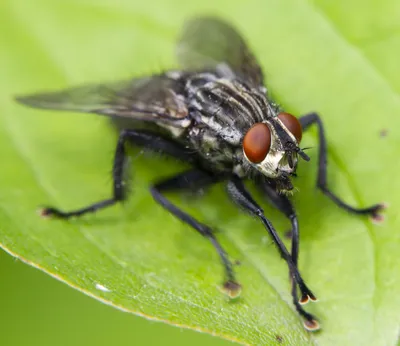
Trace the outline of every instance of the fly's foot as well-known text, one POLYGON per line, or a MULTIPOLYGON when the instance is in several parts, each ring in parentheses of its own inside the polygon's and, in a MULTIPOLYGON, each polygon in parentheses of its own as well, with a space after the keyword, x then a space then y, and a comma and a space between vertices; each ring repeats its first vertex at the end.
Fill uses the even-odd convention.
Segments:
POLYGON ((50 207, 43 207, 38 210, 39 215, 44 218, 65 218, 67 217, 66 214, 58 209, 50 207))
POLYGON ((307 304, 310 300, 314 302, 318 301, 317 300, 317 298, 312 292, 305 284, 302 280, 298 283, 301 293, 301 298, 299 299, 299 303, 302 305, 307 304))
POLYGON ((381 203, 371 207, 370 218, 373 223, 378 224, 382 223, 385 219, 384 215, 381 214, 381 212, 388 208, 388 204, 386 203, 381 203))
POLYGON ((223 285, 221 289, 221 291, 225 294, 231 299, 235 299, 239 297, 241 293, 241 285, 238 283, 232 280, 227 280, 223 285))
POLYGON ((314 332, 320 329, 320 325, 318 321, 316 319, 312 319, 308 320, 308 319, 303 321, 305 322, 303 323, 306 330, 314 332))
POLYGON ((310 301, 315 302, 318 300, 316 296, 311 292, 305 294, 303 294, 299 300, 299 302, 301 305, 305 305, 306 304, 310 301))

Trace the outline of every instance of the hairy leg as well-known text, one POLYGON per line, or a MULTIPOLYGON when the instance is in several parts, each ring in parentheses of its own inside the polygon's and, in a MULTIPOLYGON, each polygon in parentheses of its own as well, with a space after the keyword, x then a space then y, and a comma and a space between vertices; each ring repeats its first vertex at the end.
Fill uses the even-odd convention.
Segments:
POLYGON ((113 205, 118 202, 123 201, 126 197, 126 188, 123 180, 125 167, 127 156, 125 146, 127 142, 135 144, 154 151, 160 152, 184 161, 193 162, 194 158, 190 152, 179 146, 175 143, 156 134, 148 131, 140 130, 121 130, 115 151, 112 175, 113 173, 113 193, 111 197, 89 205, 85 207, 70 211, 63 211, 57 208, 51 207, 46 207, 42 209, 41 216, 52 216, 65 219, 72 217, 77 217, 113 205))
POLYGON ((156 202, 157 202, 176 217, 193 228, 212 243, 218 254, 224 267, 226 278, 224 284, 224 291, 232 298, 239 296, 241 287, 237 282, 234 274, 233 267, 226 252, 219 243, 210 227, 200 222, 179 208, 165 197, 163 193, 171 191, 197 190, 202 187, 209 186, 219 181, 220 179, 200 170, 192 170, 186 171, 173 177, 154 184, 150 189, 152 195, 156 202))
POLYGON ((330 190, 327 185, 327 146, 324 127, 321 119, 317 113, 310 113, 299 118, 300 123, 304 131, 308 129, 312 124, 316 124, 318 128, 319 146, 318 174, 317 179, 317 187, 336 204, 348 212, 361 215, 370 215, 374 221, 381 221, 382 217, 379 213, 381 211, 385 208, 385 204, 378 204, 365 208, 355 208, 346 203, 330 190))
MULTIPOLYGON (((296 261, 289 253, 270 221, 266 218, 262 209, 254 200, 245 187, 243 183, 239 178, 233 177, 228 183, 228 192, 233 201, 243 208, 251 214, 259 218, 270 234, 280 253, 283 259, 287 262, 292 281, 292 295, 295 307, 299 314, 305 319, 304 324, 307 329, 311 330, 315 330, 319 329, 319 325, 314 316, 305 311, 300 305, 307 303, 309 300, 316 301, 316 298, 306 285, 303 280, 297 268, 297 257, 298 251, 297 249, 295 255, 296 261), (297 289, 296 284, 298 285, 301 292, 300 303, 297 295, 297 289)), ((294 217, 295 230, 298 230, 296 217, 294 217)), ((283 202, 281 200, 275 199, 277 203, 283 202)), ((298 239, 295 246, 298 250, 298 239)))

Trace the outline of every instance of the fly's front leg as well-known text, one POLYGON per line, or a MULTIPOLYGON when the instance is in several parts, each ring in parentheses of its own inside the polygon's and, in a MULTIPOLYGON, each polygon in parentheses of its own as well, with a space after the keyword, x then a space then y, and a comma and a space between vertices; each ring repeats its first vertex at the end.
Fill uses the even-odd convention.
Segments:
MULTIPOLYGON (((292 226, 291 233, 292 244, 291 247, 291 254, 294 265, 298 266, 299 248, 299 227, 296 213, 292 203, 286 195, 280 194, 277 191, 273 183, 269 183, 265 181, 257 184, 267 196, 272 205, 286 216, 290 221, 292 226)), ((293 302, 298 313, 306 319, 305 326, 311 330, 315 330, 315 318, 310 314, 304 310, 299 302, 296 282, 293 278, 293 274, 290 272, 292 286, 291 291, 293 302), (307 325, 307 321, 311 321, 311 328, 307 325)))
MULTIPOLYGON (((317 300, 311 290, 307 287, 300 274, 297 267, 298 245, 298 236, 295 236, 296 240, 294 247, 294 256, 289 254, 289 253, 270 221, 266 218, 262 209, 254 200, 245 187, 242 181, 238 177, 233 177, 228 183, 227 189, 232 200, 251 214, 259 218, 269 232, 283 259, 287 262, 292 281, 292 295, 294 304, 299 314, 305 319, 304 324, 305 328, 313 331, 319 329, 319 324, 313 315, 305 311, 301 306, 310 300, 315 301, 317 300), (299 286, 301 293, 300 301, 298 300, 296 283, 299 286)), ((293 214, 288 208, 285 200, 276 198, 275 201, 276 206, 280 204, 285 214, 293 214)), ((294 232, 298 235, 297 217, 294 214, 292 224, 294 227, 294 232)))
POLYGON ((278 193, 275 184, 264 181, 256 185, 265 193, 268 198, 269 202, 277 209, 281 212, 290 220, 292 228, 291 229, 291 237, 292 241, 291 254, 293 262, 297 266, 298 262, 299 250, 299 227, 298 223, 297 216, 292 203, 286 195, 278 193))
POLYGON ((120 133, 114 156, 113 171, 112 169, 113 179, 113 194, 111 198, 105 199, 82 208, 71 211, 65 211, 52 207, 46 207, 42 209, 41 216, 51 216, 64 219, 81 216, 87 213, 94 212, 124 200, 126 197, 126 190, 123 179, 124 175, 124 170, 127 157, 125 146, 127 141, 151 150, 163 153, 185 161, 193 162, 194 158, 189 152, 181 148, 177 144, 149 131, 139 130, 122 130, 120 133))
POLYGON ((150 191, 155 201, 179 219, 193 228, 204 237, 209 240, 216 250, 224 267, 226 279, 223 286, 224 290, 231 298, 235 298, 240 294, 241 288, 240 284, 237 283, 233 269, 232 263, 230 261, 226 252, 219 243, 210 227, 200 222, 176 206, 165 197, 163 193, 165 192, 172 191, 197 190, 204 187, 209 186, 221 180, 221 179, 200 170, 190 170, 168 179, 157 183, 151 187, 150 191))
POLYGON ((319 145, 319 159, 318 164, 317 187, 334 202, 340 207, 351 213, 363 215, 370 215, 374 221, 378 222, 382 220, 383 216, 378 213, 386 208, 384 204, 378 204, 365 208, 356 208, 349 205, 343 201, 330 190, 327 185, 327 144, 323 124, 318 114, 316 113, 310 113, 299 118, 300 123, 304 131, 307 130, 310 125, 315 124, 318 126, 319 145))

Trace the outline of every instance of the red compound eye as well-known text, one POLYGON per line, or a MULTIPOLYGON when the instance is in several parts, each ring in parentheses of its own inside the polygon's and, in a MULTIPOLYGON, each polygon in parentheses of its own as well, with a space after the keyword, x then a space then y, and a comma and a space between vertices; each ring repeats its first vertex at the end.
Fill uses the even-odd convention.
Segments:
POLYGON ((250 162, 255 163, 259 163, 264 160, 268 153, 270 148, 271 142, 271 134, 269 129, 267 125, 263 123, 257 123, 250 128, 246 134, 243 140, 243 149, 246 156, 250 162))
POLYGON ((278 114, 278 117, 287 129, 293 134, 296 139, 299 144, 302 138, 302 128, 300 123, 296 117, 295 117, 291 114, 283 112, 282 112, 278 114))

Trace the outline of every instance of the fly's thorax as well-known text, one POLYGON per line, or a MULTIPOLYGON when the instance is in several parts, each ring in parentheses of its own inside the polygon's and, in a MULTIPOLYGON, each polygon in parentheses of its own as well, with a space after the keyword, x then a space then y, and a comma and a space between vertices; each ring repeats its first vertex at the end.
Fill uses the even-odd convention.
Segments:
POLYGON ((245 130, 256 122, 263 121, 268 115, 268 103, 265 96, 257 89, 251 89, 244 83, 238 80, 221 78, 211 73, 199 74, 188 80, 186 87, 187 88, 189 109, 192 118, 200 125, 205 126, 216 133, 222 139, 233 145, 240 145, 245 130))
POLYGON ((220 78, 216 75, 211 73, 203 73, 195 76, 188 81, 186 86, 188 94, 189 115, 193 122, 188 138, 201 156, 208 158, 210 162, 219 163, 232 170, 237 160, 237 153, 240 149, 242 140, 246 130, 255 122, 262 121, 267 115, 266 97, 258 90, 254 90, 238 80, 220 78))
POLYGON ((214 171, 225 171, 223 172, 231 171, 234 158, 237 147, 232 145, 221 137, 213 130, 206 126, 202 126, 198 124, 194 124, 190 129, 187 137, 191 147, 202 160, 205 167, 214 171))

